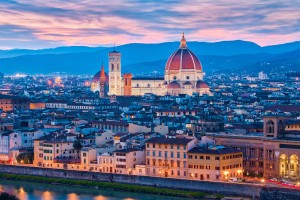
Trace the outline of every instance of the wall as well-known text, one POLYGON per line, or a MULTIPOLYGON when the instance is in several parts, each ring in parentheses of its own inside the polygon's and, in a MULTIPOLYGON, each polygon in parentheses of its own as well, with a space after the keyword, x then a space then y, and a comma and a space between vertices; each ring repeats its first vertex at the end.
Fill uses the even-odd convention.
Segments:
POLYGON ((299 190, 295 189, 296 190, 280 188, 269 188, 265 187, 261 189, 260 196, 259 200, 299 200, 300 198, 300 194, 299 190))
POLYGON ((248 196, 252 197, 253 195, 258 197, 262 186, 257 186, 248 184, 238 183, 229 183, 217 182, 197 181, 155 177, 116 174, 104 173, 92 172, 76 171, 57 169, 38 168, 32 167, 4 165, 0 165, 0 173, 24 174, 31 175, 36 175, 61 178, 80 179, 106 181, 135 184, 142 185, 149 185, 169 188, 180 189, 195 190, 211 192, 215 193, 219 193, 227 195, 239 195, 248 196))

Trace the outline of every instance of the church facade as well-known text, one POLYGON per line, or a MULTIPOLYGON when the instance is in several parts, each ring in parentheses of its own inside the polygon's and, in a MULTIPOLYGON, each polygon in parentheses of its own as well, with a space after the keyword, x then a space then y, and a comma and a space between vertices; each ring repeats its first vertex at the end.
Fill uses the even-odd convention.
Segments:
POLYGON ((203 80, 204 74, 201 63, 197 57, 192 51, 188 49, 184 35, 183 34, 179 47, 168 59, 166 63, 164 77, 133 77, 131 73, 121 74, 121 53, 116 51, 115 50, 109 53, 109 72, 108 76, 104 71, 104 68, 94 76, 91 86, 91 90, 95 92, 99 91, 100 97, 107 95, 128 96, 139 96, 150 93, 162 96, 165 95, 170 95, 175 96, 179 94, 186 94, 191 95, 195 93, 202 95, 206 94, 211 95, 208 85, 203 80))

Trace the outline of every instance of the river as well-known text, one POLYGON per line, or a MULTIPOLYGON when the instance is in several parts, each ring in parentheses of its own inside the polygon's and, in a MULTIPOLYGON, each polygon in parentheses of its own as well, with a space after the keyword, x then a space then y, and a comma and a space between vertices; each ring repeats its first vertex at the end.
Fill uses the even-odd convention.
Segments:
POLYGON ((56 185, 37 183, 20 181, 0 180, 0 192, 7 192, 15 195, 21 200, 180 200, 181 198, 170 197, 155 195, 136 193, 125 192, 109 190, 92 189, 78 186, 72 186, 56 185))

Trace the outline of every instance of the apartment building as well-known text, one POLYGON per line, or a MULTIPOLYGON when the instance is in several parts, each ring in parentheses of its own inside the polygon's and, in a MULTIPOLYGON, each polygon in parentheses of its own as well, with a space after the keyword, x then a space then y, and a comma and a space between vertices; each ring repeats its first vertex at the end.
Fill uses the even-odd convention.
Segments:
POLYGON ((67 168, 67 164, 78 163, 80 163, 80 156, 77 151, 74 150, 73 145, 74 139, 72 138, 68 138, 66 134, 64 134, 60 135, 55 133, 56 134, 52 134, 44 136, 38 139, 34 140, 34 160, 33 164, 36 166, 44 167, 67 168))
POLYGON ((192 138, 174 138, 160 137, 158 138, 152 138, 146 142, 146 174, 150 176, 168 177, 177 178, 188 178, 188 154, 187 156, 188 151, 195 147, 196 143, 196 140, 192 138))
POLYGON ((241 151, 231 148, 226 148, 223 146, 211 146, 209 147, 196 147, 188 151, 188 163, 189 179, 196 180, 221 181, 219 180, 224 181, 228 180, 233 177, 238 178, 243 178, 243 169, 242 165, 243 161, 243 156, 241 151))
POLYGON ((137 165, 145 164, 145 151, 141 149, 135 148, 127 148, 129 149, 124 149, 118 150, 113 152, 114 160, 113 158, 114 166, 114 173, 123 174, 132 174, 135 167, 137 165))

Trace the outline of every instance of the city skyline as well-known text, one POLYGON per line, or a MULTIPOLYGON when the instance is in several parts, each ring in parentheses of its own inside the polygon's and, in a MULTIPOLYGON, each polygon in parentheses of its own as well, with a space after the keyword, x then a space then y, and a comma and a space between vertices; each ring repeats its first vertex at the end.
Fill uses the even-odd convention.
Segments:
POLYGON ((289 0, 277 2, 272 0, 263 2, 255 1, 241 3, 235 0, 227 1, 196 1, 182 2, 174 1, 152 2, 131 1, 119 0, 118 5, 105 2, 100 2, 92 0, 64 2, 60 0, 56 0, 44 2, 39 0, 30 1, 22 0, 6 0, 0 3, 0 32, 1 42, 0 49, 24 48, 35 49, 74 45, 95 46, 105 46, 120 45, 128 43, 157 43, 169 41, 177 41, 179 33, 184 32, 188 34, 190 41, 202 41, 211 42, 227 40, 245 40, 254 42, 262 46, 296 41, 300 36, 299 24, 300 20, 298 13, 300 3, 289 0))

